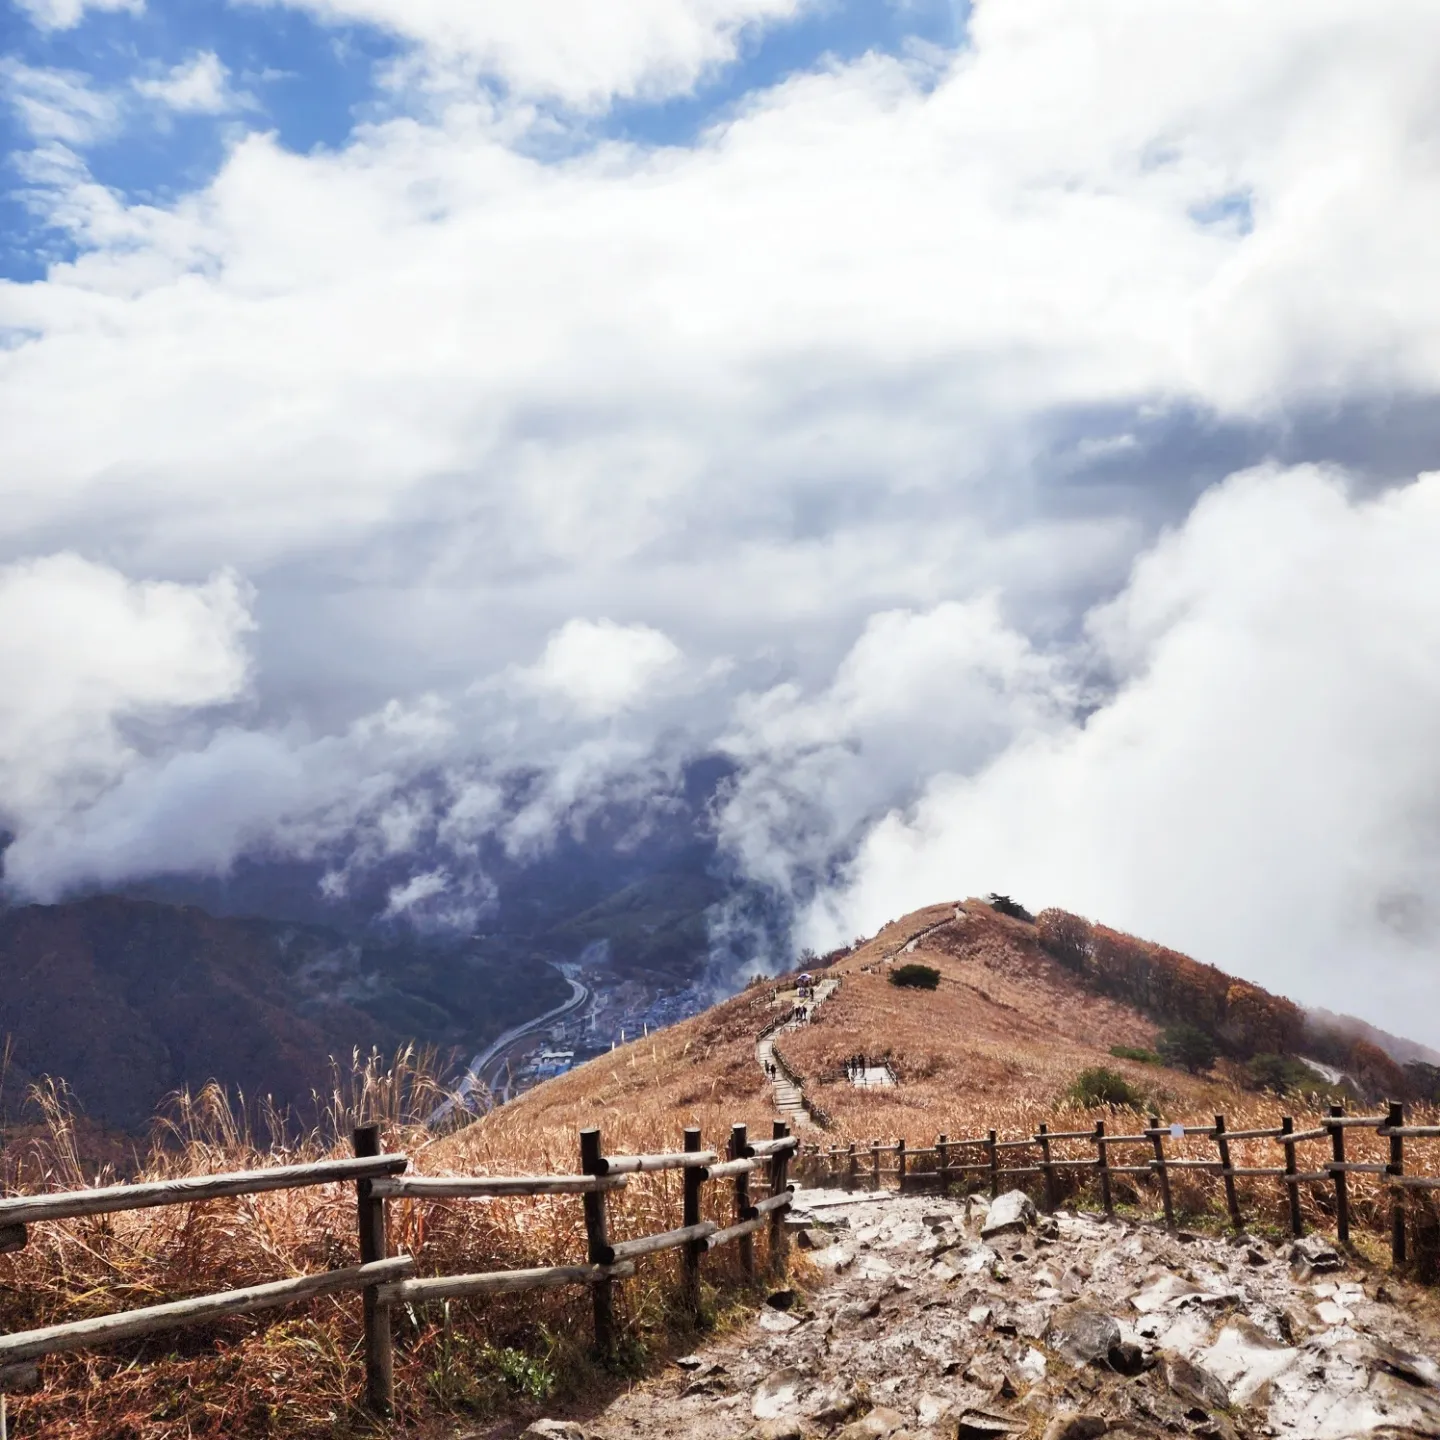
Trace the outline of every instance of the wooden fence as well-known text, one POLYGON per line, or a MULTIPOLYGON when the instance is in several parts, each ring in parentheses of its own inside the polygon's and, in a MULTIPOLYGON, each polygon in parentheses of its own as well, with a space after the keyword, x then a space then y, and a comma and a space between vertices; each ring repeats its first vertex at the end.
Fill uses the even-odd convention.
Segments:
POLYGON ((1153 1114, 1139 1134, 1109 1134, 1103 1120, 1087 1130, 1052 1131, 1043 1122, 1033 1135, 1003 1138, 993 1129, 982 1137, 953 1139, 941 1134, 933 1146, 907 1147, 906 1141, 801 1146, 796 1173, 811 1182, 878 1189, 893 1176, 900 1191, 936 1188, 947 1194, 953 1186, 988 1189, 992 1198, 1015 1182, 1040 1182, 1044 1210, 1056 1209, 1059 1178, 1065 1171, 1096 1177, 1103 1211, 1114 1213, 1112 1176, 1143 1177, 1157 1180, 1166 1226, 1176 1224, 1170 1179, 1174 1171, 1195 1171, 1222 1176, 1229 1220, 1238 1231, 1244 1224, 1236 1177, 1277 1179, 1288 1204, 1289 1227, 1295 1236, 1304 1234, 1300 1187, 1319 1184, 1332 1188, 1339 1242, 1349 1244, 1351 1219, 1347 1175, 1363 1174, 1379 1176, 1391 1191, 1390 1218, 1392 1257, 1396 1265, 1406 1261, 1406 1191, 1440 1189, 1440 1178, 1405 1173, 1405 1140, 1440 1137, 1440 1126, 1405 1125, 1402 1105, 1391 1102, 1384 1115, 1346 1116, 1342 1106, 1332 1106, 1325 1125, 1297 1132, 1291 1117, 1283 1117, 1279 1127, 1230 1131, 1222 1113, 1209 1125, 1164 1124, 1153 1114), (1346 1159, 1345 1134, 1351 1128, 1372 1129, 1389 1143, 1387 1163, 1357 1163, 1346 1159), (1283 1164, 1274 1166, 1239 1166, 1232 1164, 1231 1143, 1269 1139, 1283 1148, 1283 1164), (1218 1150, 1214 1161, 1167 1155, 1166 1139, 1209 1138, 1218 1150), (1331 1156, 1312 1171, 1299 1170, 1297 1146, 1328 1140, 1331 1156), (1092 1142, 1096 1158, 1056 1158, 1051 1149, 1057 1142, 1092 1142), (1151 1155, 1142 1163, 1112 1163, 1112 1147, 1144 1147, 1151 1155), (1004 1163, 1002 1158, 1021 1151, 1033 1151, 1019 1165, 1004 1163))
POLYGON ((379 1127, 365 1126, 354 1133, 354 1158, 247 1172, 0 1199, 0 1253, 24 1248, 29 1225, 341 1182, 355 1184, 360 1265, 0 1336, 0 1393, 34 1384, 38 1359, 237 1315, 262 1312, 325 1294, 358 1290, 362 1293, 366 1404, 379 1415, 392 1413, 394 1388, 390 1317, 392 1306, 576 1285, 591 1289, 596 1347, 607 1356, 615 1343, 613 1285, 634 1273, 637 1259, 672 1249, 681 1249, 684 1300, 698 1314, 702 1255, 736 1241, 743 1275, 755 1278, 754 1237, 769 1227, 768 1268, 777 1277, 787 1269, 784 1213, 792 1201, 788 1173, 795 1140, 778 1120, 771 1140, 750 1142, 745 1125, 732 1126, 726 1158, 702 1149, 699 1129, 685 1129, 683 1150, 674 1153, 605 1156, 598 1129, 580 1131, 580 1173, 571 1175, 435 1177, 408 1175, 409 1156, 379 1153, 379 1127), (586 1263, 418 1278, 412 1257, 387 1255, 387 1203, 393 1201, 475 1201, 539 1195, 578 1195, 583 1205, 587 1244, 586 1263), (675 1170, 684 1172, 681 1226, 659 1234, 613 1243, 608 1238, 606 1197, 638 1174, 675 1170), (725 1228, 701 1218, 703 1185, 724 1179, 733 1185, 734 1222, 725 1228), (768 1182, 766 1198, 751 1201, 751 1176, 759 1174, 768 1182))

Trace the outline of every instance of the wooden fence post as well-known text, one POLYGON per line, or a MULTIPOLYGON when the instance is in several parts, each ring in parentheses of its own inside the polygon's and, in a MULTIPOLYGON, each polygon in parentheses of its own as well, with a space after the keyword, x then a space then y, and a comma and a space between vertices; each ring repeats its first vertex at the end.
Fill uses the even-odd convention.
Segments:
MULTIPOLYGON (((734 1178, 734 1202, 735 1220, 737 1224, 746 1220, 750 1205, 749 1173, 741 1173, 734 1178)), ((741 1270, 747 1282, 754 1282, 755 1274, 753 1235, 745 1234, 738 1240, 741 1270)), ((734 1124, 732 1128, 729 1146, 728 1159, 748 1158, 748 1127, 744 1124, 734 1124)))
POLYGON ((999 1180, 997 1130, 991 1129, 988 1133, 987 1141, 990 1179, 990 1192, 992 1200, 998 1197, 999 1191, 999 1180))
POLYGON ((1095 1141, 1097 1149, 1097 1166, 1099 1177, 1103 1209, 1107 1216, 1113 1215, 1113 1201, 1111 1187, 1111 1178, 1108 1163, 1108 1143, 1106 1139, 1106 1129, 1104 1120, 1098 1120, 1095 1126, 1095 1141))
MULTIPOLYGON (((705 1248, 703 1240, 687 1242, 682 1253, 683 1296, 685 1305, 691 1317, 698 1320, 700 1313, 700 1258, 705 1248)), ((682 1170, 683 1194, 682 1225, 687 1228, 699 1224, 701 1219, 701 1188, 704 1182, 704 1171, 695 1165, 682 1170)), ((696 1127, 685 1127, 683 1148, 686 1153, 698 1153, 701 1148, 701 1130, 696 1127)))
POLYGON ((881 1143, 878 1138, 874 1138, 871 1143, 872 1187, 873 1191, 879 1191, 881 1187, 880 1166, 880 1155, 881 1143))
POLYGON ((1232 1227, 1238 1231, 1244 1227, 1238 1201, 1238 1197, 1226 1129, 1226 1117, 1222 1114, 1218 1114, 1214 1117, 1215 1139, 1221 1165, 1228 1212, 1232 1227))
MULTIPOLYGON (((1404 1265, 1406 1258, 1405 1211, 1405 1195, 1403 1187, 1395 1186, 1392 1191, 1392 1260, 1395 1265, 1404 1265)), ((1389 1162, 1386 1174, 1395 1178, 1404 1175, 1403 1136, 1391 1133, 1389 1137, 1389 1162)), ((1392 1132, 1403 1126, 1403 1105, 1398 1102, 1389 1102, 1386 1128, 1392 1132)))
POLYGON ((898 1193, 904 1194, 906 1186, 907 1157, 906 1152, 906 1141, 902 1138, 896 1142, 897 1172, 897 1187, 898 1193))
POLYGON ((1301 1212, 1298 1179, 1294 1178, 1297 1174, 1295 1142, 1287 1138, 1294 1130, 1293 1117, 1283 1116, 1281 1122, 1281 1142, 1285 1152, 1284 1170, 1285 1174, 1283 1182, 1287 1190, 1289 1215, 1292 1234, 1297 1237, 1303 1235, 1303 1218, 1301 1212))
MULTIPOLYGON (((378 1286, 366 1286, 362 1292, 366 1394, 367 1407, 377 1416, 388 1417, 393 1413, 393 1356, 389 1306, 379 1303, 378 1286)), ((360 1261, 364 1265, 386 1258, 387 1244, 384 1200, 372 1196, 372 1179, 361 1179, 356 1182, 360 1261)), ((353 1154, 358 1157, 372 1157, 380 1154, 380 1127, 374 1123, 355 1128, 352 1138, 353 1154)))
MULTIPOLYGON (((591 1264, 610 1264, 612 1257, 607 1232, 605 1192, 596 1190, 583 1195, 583 1207, 587 1238, 588 1259, 591 1264)), ((613 1281, 605 1279, 591 1285, 596 1349, 603 1359, 610 1357, 614 1349, 613 1281)), ((605 1173, 600 1130, 596 1127, 580 1131, 581 1172, 588 1175, 601 1175, 605 1173)))
POLYGON ((1048 1123, 1040 1122, 1037 1137, 1041 1152, 1041 1167, 1044 1191, 1044 1208, 1047 1213, 1052 1213, 1056 1207, 1055 1181, 1051 1155, 1051 1144, 1048 1123))
POLYGON ((856 1142, 852 1141, 848 1144, 847 1159, 847 1170, 846 1187, 847 1191, 853 1191, 857 1188, 858 1176, 858 1158, 856 1142))
POLYGON ((949 1151, 948 1134, 942 1133, 937 1137, 937 1164, 940 1192, 942 1196, 948 1195, 950 1182, 949 1151))
POLYGON ((1165 1222, 1168 1229, 1175 1228, 1174 1212, 1163 1140, 1164 1136, 1159 1115, 1153 1115, 1148 1118, 1155 1156, 1154 1167, 1160 1181, 1165 1222))
MULTIPOLYGON (((1348 1246, 1350 1237, 1347 1177, 1343 1169, 1346 1160, 1345 1153, 1344 1127, 1338 1124, 1330 1125, 1333 1161, 1336 1167, 1333 1172, 1336 1206, 1337 1236, 1340 1244, 1348 1246)), ((1344 1116, 1344 1107, 1340 1104, 1333 1104, 1329 1112, 1333 1120, 1344 1116)))
MULTIPOLYGON (((787 1270, 786 1235, 784 1227, 785 1211, 782 1207, 770 1212, 769 1235, 769 1250, 771 1271, 777 1278, 783 1278, 787 1270)), ((770 1163, 770 1187, 772 1196, 778 1195, 785 1190, 787 1183, 788 1151, 779 1149, 772 1157, 770 1163)), ((773 1138, 778 1140, 789 1137, 789 1128, 785 1122, 777 1120, 773 1122, 773 1138)))

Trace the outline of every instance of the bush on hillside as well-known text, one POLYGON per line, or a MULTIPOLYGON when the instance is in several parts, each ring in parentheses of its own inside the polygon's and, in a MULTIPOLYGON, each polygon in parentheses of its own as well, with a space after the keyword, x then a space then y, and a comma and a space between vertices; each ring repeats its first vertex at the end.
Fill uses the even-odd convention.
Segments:
POLYGON ((1081 917, 1057 908, 1046 908, 1037 918, 1037 938, 1042 949, 1067 968, 1077 973, 1084 973, 1091 955, 1093 944, 1093 926, 1081 917))
POLYGON ((1153 1051, 1145 1048, 1122 1045, 1112 1046, 1109 1053, 1116 1058, 1124 1059, 1143 1064, 1156 1065, 1161 1064, 1161 1057, 1153 1051))
POLYGON ((1412 1091, 1418 1098, 1433 1104, 1440 1103, 1440 1067, 1419 1061, 1411 1061, 1402 1066, 1411 1085, 1412 1091))
POLYGON ((1208 1070, 1213 1066, 1217 1055, 1217 1047, 1213 1037, 1195 1025, 1184 1023, 1168 1027, 1163 1033, 1158 1045, 1159 1054, 1167 1065, 1197 1073, 1208 1070))
POLYGON ((1271 1053, 1254 1056, 1247 1064, 1246 1070, 1249 1081, 1255 1088, 1269 1091, 1282 1096, 1294 1090, 1300 1091, 1307 1080, 1313 1081, 1318 1078, 1302 1063, 1293 1058, 1271 1053))
POLYGON ((896 986, 929 990, 937 990, 940 980, 940 972, 933 967, 916 963, 908 963, 891 970, 889 977, 890 983, 896 986))
POLYGON ((1034 923, 1035 917, 1021 905, 1009 896, 992 892, 987 898, 987 902, 993 910, 1014 919, 1030 923, 1034 923))
POLYGON ((1279 1095, 1303 1096, 1314 1103, 1344 1101, 1355 1098, 1347 1085, 1331 1083, 1302 1061, 1294 1057, 1275 1054, 1264 1054, 1251 1058, 1246 1067, 1247 1080, 1252 1087, 1279 1095))
POLYGON ((1142 1109, 1146 1098, 1120 1074, 1106 1067, 1091 1067, 1080 1073, 1067 1092, 1067 1098, 1084 1108, 1108 1107, 1142 1109))

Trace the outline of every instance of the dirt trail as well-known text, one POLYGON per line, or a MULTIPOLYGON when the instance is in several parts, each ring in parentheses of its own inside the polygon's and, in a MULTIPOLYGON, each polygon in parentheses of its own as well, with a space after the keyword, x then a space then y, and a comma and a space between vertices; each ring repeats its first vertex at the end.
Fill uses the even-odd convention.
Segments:
POLYGON ((1303 1242, 1190 1235, 1067 1213, 1041 1218, 1019 1194, 995 1203, 803 1189, 790 1224, 814 1286, 780 1294, 744 1331, 708 1346, 579 1422, 544 1421, 531 1440, 631 1440, 637 1436, 700 1440, 787 1440, 824 1435, 839 1440, 974 1440, 982 1436, 1083 1440, 1093 1436, 1293 1437, 1297 1440, 1440 1436, 1440 1370, 1432 1298, 1343 1257, 1319 1237, 1303 1242), (984 1237, 987 1213, 997 1220, 1006 1204, 1017 1214, 1013 1232, 984 1237))

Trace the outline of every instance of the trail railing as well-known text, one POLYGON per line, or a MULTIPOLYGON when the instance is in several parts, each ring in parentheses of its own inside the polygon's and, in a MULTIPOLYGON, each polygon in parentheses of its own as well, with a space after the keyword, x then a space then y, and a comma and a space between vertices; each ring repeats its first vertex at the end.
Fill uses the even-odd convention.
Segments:
POLYGON ((1236 1178, 1279 1180, 1292 1235, 1304 1234, 1301 1187, 1322 1185, 1331 1189, 1338 1240, 1350 1242, 1351 1214, 1348 1175, 1376 1175, 1390 1190, 1391 1254, 1396 1265, 1406 1262, 1406 1191, 1440 1189, 1440 1177, 1405 1173, 1405 1140, 1440 1137, 1440 1126, 1405 1125, 1402 1105, 1392 1101, 1383 1115, 1349 1116, 1336 1104, 1323 1125, 1299 1132, 1288 1115, 1275 1127, 1231 1131, 1220 1113, 1210 1125, 1166 1124, 1153 1114, 1139 1133, 1110 1134, 1103 1120, 1086 1130, 1051 1131, 1046 1123, 1024 1137, 1002 1137, 995 1129, 982 1136, 951 1139, 942 1133, 933 1145, 910 1147, 904 1141, 801 1146, 796 1171, 808 1181, 879 1190, 892 1178, 898 1190, 988 1189, 992 1198, 1014 1183, 1039 1184, 1043 1209, 1056 1209, 1061 1175, 1068 1171, 1097 1179, 1103 1211, 1114 1213, 1113 1177, 1143 1177, 1157 1182, 1166 1225, 1176 1225, 1171 1180, 1175 1172, 1199 1172, 1222 1177, 1229 1221, 1237 1231, 1245 1224, 1236 1178), (1389 1142, 1389 1159, 1384 1163, 1347 1161, 1345 1138, 1348 1129, 1370 1129, 1389 1142), (1233 1164, 1231 1143, 1266 1140, 1281 1146, 1284 1161, 1280 1165, 1250 1166, 1233 1164), (1215 1161, 1179 1156, 1167 1152, 1166 1140, 1208 1139, 1217 1147, 1215 1161), (1311 1170, 1300 1170, 1296 1147, 1328 1141, 1331 1156, 1311 1170), (1141 1162, 1114 1163, 1112 1148, 1148 1150, 1149 1158, 1141 1162), (1055 1145, 1093 1144, 1095 1158, 1055 1154, 1055 1145), (1021 1164, 1006 1163, 1012 1152, 1021 1164))
POLYGON ((771 1139, 751 1142, 744 1124, 732 1126, 725 1159, 702 1148, 699 1129, 686 1129, 683 1150, 673 1153, 605 1156, 598 1128, 580 1131, 580 1173, 568 1175, 430 1177, 410 1174, 407 1154, 379 1154, 379 1127, 365 1126, 354 1132, 354 1158, 244 1172, 66 1192, 0 1198, 0 1254, 24 1249, 30 1226, 161 1206, 189 1204, 279 1190, 354 1183, 361 1264, 0 1336, 0 1393, 33 1385, 39 1359, 233 1316, 255 1314, 324 1295, 359 1290, 363 1298, 363 1343, 366 1403, 375 1414, 389 1415, 394 1407, 391 1307, 567 1286, 587 1286, 593 1297, 594 1337, 602 1357, 614 1351, 613 1285, 636 1273, 636 1261, 671 1249, 682 1250, 681 1278, 685 1304, 698 1314, 702 1258, 710 1251, 737 1242, 744 1278, 756 1279, 754 1237, 768 1229, 768 1269, 782 1277, 787 1266, 784 1214, 792 1202, 788 1170, 797 1142, 777 1120, 771 1139), (387 1255, 387 1206, 393 1202, 447 1203, 547 1195, 577 1195, 583 1204, 587 1249, 585 1263, 421 1277, 411 1255, 387 1255), (627 1186, 634 1175, 676 1170, 684 1172, 680 1227, 662 1233, 611 1243, 608 1229, 607 1196, 627 1186), (703 1186, 717 1180, 732 1184, 734 1219, 727 1227, 701 1219, 703 1186), (755 1175, 766 1183, 767 1196, 754 1202, 749 1189, 755 1175))

